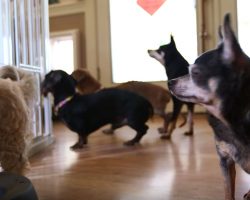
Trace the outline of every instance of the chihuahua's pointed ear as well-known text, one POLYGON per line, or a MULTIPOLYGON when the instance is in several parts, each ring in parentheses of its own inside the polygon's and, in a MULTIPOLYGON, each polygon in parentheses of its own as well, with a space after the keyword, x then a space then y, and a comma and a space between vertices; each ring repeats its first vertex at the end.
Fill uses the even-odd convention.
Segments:
POLYGON ((173 45, 175 45, 175 43, 173 35, 171 33, 170 39, 170 43, 173 45))
POLYGON ((222 26, 219 26, 218 32, 219 40, 219 44, 223 42, 222 28, 222 26))
POLYGON ((224 21, 223 26, 219 32, 220 37, 222 40, 223 48, 222 57, 225 63, 230 64, 236 60, 237 58, 237 54, 242 51, 241 50, 240 46, 231 27, 231 24, 230 15, 227 13, 224 18, 224 21))
POLYGON ((218 41, 217 48, 221 48, 223 45, 223 37, 222 30, 222 26, 220 25, 218 29, 218 41))

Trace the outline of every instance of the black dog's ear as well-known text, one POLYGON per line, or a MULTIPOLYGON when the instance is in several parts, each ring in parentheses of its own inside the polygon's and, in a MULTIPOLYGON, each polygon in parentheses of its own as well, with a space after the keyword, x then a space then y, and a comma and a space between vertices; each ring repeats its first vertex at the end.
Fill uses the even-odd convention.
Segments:
POLYGON ((222 43, 223 41, 222 28, 222 26, 219 26, 218 33, 219 39, 219 43, 222 43))
POLYGON ((170 42, 172 45, 175 45, 175 43, 173 35, 171 33, 170 42))
POLYGON ((218 43, 217 48, 219 48, 223 46, 223 37, 222 30, 222 26, 220 25, 218 29, 218 43))
POLYGON ((219 32, 220 38, 222 39, 223 49, 222 53, 222 57, 225 63, 230 64, 236 61, 238 54, 242 52, 239 44, 231 27, 230 13, 227 13, 224 18, 224 21, 223 26, 219 32))
POLYGON ((75 86, 76 86, 78 82, 77 81, 71 74, 70 77, 70 82, 75 86))
POLYGON ((71 81, 75 86, 80 80, 84 79, 83 78, 78 81, 71 75, 70 74, 71 80, 71 81))

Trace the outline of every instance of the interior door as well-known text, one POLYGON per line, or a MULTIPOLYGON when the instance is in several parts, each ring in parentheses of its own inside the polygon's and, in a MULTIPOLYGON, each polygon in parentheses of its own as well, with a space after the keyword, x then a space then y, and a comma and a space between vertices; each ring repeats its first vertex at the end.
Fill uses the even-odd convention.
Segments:
POLYGON ((224 16, 226 13, 230 13, 231 17, 232 25, 235 31, 237 32, 237 0, 197 0, 197 24, 198 46, 198 50, 199 54, 203 53, 205 51, 211 50, 217 46, 219 38, 218 33, 218 27, 222 24, 224 16))

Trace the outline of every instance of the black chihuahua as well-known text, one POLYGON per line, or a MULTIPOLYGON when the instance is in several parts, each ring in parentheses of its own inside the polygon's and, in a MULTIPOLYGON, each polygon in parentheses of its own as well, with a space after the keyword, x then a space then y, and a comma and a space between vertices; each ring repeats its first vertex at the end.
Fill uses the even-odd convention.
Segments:
MULTIPOLYGON (((158 48, 159 49, 153 50, 148 50, 149 55, 154 58, 158 61, 164 66, 168 80, 174 79, 184 75, 188 74, 188 66, 189 64, 176 48, 176 45, 173 36, 171 36, 171 40, 169 44, 163 45, 158 48)), ((168 118, 168 123, 165 123, 165 129, 162 133, 164 134, 160 137, 163 139, 170 139, 173 131, 175 129, 177 120, 183 106, 183 105, 187 105, 188 112, 187 121, 189 126, 189 130, 184 134, 187 135, 193 135, 193 120, 194 104, 189 102, 186 102, 176 98, 173 94, 172 96, 173 106, 173 112, 169 119, 168 118), (169 127, 170 124, 170 129, 169 127)))

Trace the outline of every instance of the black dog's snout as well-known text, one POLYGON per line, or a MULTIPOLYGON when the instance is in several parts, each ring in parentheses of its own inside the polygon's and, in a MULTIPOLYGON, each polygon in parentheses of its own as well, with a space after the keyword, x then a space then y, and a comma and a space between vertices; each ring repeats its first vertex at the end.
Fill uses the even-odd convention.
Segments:
POLYGON ((175 79, 171 79, 173 80, 169 80, 168 83, 168 87, 171 93, 172 93, 172 89, 173 91, 177 83, 177 80, 175 79))
POLYGON ((174 80, 169 80, 168 82, 168 86, 170 86, 174 85, 174 80))

